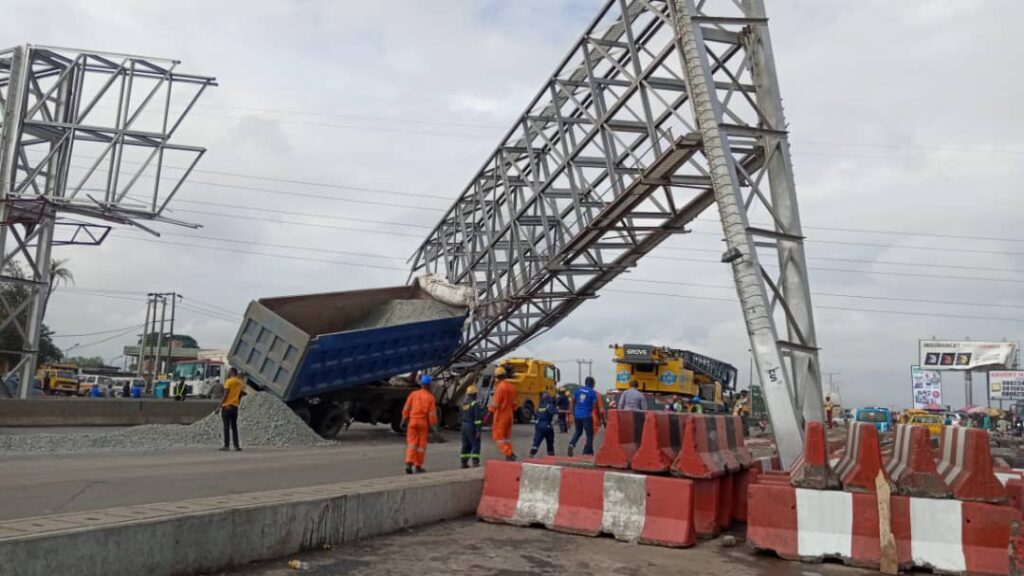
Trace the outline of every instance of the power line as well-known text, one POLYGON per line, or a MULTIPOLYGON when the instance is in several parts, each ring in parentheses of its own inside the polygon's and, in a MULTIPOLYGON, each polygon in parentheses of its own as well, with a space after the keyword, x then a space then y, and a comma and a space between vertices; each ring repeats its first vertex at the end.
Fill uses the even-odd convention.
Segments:
POLYGON ((324 248, 302 246, 282 244, 266 243, 254 241, 242 240, 193 234, 162 233, 162 236, 170 236, 182 238, 205 240, 211 241, 245 245, 305 251, 371 258, 403 261, 407 260, 405 258, 360 252, 336 250, 324 248))
POLYGON ((138 326, 130 326, 128 327, 122 327, 115 329, 107 330, 103 331, 86 333, 76 334, 51 334, 50 337, 52 338, 75 337, 79 337, 101 335, 108 334, 116 332, 122 332, 127 329, 134 329, 138 326))
MULTIPOLYGON (((345 190, 361 191, 410 197, 432 198, 453 201, 458 198, 452 196, 414 193, 383 189, 334 184, 322 182, 254 175, 227 171, 201 169, 195 168, 192 172, 268 181, 345 190)), ((1024 238, 1015 238, 905 231, 901 230, 867 229, 862 228, 810 226, 804 225, 804 229, 852 233, 915 236, 961 240, 996 241, 1018 243, 1024 243, 1024 238)), ((347 198, 340 198, 281 190, 258 188, 206 181, 188 180, 192 184, 198 184, 231 189, 277 194, 292 195, 347 202, 441 212, 447 208, 419 206, 409 206, 347 198)), ((958 249, 952 248, 917 247, 872 243, 858 243, 807 239, 806 242, 842 244, 888 248, 970 252, 979 253, 1024 255, 1024 252, 1014 252, 958 249)), ((720 233, 698 232, 690 232, 699 235, 710 235, 721 237, 720 233)), ((703 223, 718 223, 713 219, 701 218, 696 220, 703 223)), ((187 168, 174 166, 163 166, 163 168, 182 171, 187 168)), ((123 162, 133 164, 143 164, 125 159, 123 162)), ((153 175, 143 174, 142 177, 153 179, 153 175)), ((170 176, 160 179, 173 180, 170 176)), ((78 168, 87 168, 82 166, 74 166, 78 168)))
POLYGON ((145 328, 142 326, 134 326, 130 329, 106 338, 84 344, 76 344, 70 347, 66 351, 68 352, 101 344, 129 334, 129 333, 145 328))
POLYGON ((143 242, 159 244, 166 244, 194 248, 227 252, 239 254, 245 254, 292 260, 304 261, 329 264, 341 266, 357 267, 408 272, 408 268, 390 267, 337 261, 267 253, 193 244, 181 243, 141 238, 125 238, 125 240, 139 242, 143 242))
MULTIPOLYGON (((825 305, 818 305, 814 308, 824 309, 882 314, 889 314, 909 316, 977 320, 1003 321, 1007 322, 1024 323, 1024 318, 991 317, 968 315, 944 314, 936 314, 932 313, 886 310, 844 307, 825 305)), ((728 302, 738 304, 737 300, 729 298, 722 298, 652 292, 615 289, 608 288, 604 291, 649 296, 657 296, 706 301, 728 302)))
POLYGON ((201 306, 221 311, 230 315, 240 317, 237 311, 227 309, 198 299, 194 297, 183 297, 184 300, 187 300, 201 306))
MULTIPOLYGON (((229 204, 206 201, 189 200, 176 198, 173 203, 182 203, 252 211, 295 216, 310 217, 333 220, 351 221, 358 222, 376 224, 401 226, 404 228, 411 228, 432 229, 433 226, 401 222, 368 219, 326 214, 290 211, 278 209, 260 208, 235 204, 229 204)), ((173 208, 170 210, 177 210, 173 208)))
MULTIPOLYGON (((901 302, 982 307, 1018 309, 1023 309, 1024 305, 1002 304, 950 300, 940 300, 917 298, 848 294, 828 292, 812 292, 811 296, 815 296, 901 302)), ((674 281, 634 278, 622 278, 623 282, 632 282, 652 284, 735 290, 735 286, 674 281)))

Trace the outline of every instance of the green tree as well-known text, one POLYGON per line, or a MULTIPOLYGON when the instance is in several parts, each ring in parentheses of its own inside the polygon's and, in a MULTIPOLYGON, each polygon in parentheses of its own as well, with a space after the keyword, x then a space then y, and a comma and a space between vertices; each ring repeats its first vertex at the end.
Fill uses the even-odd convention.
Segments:
POLYGON ((79 357, 70 357, 66 358, 65 362, 74 364, 80 368, 90 368, 101 367, 105 365, 104 359, 98 356, 94 357, 79 357))
POLYGON ((52 259, 50 263, 50 268, 49 289, 46 295, 43 308, 43 313, 45 318, 45 313, 48 308, 49 299, 58 286, 71 284, 75 283, 74 275, 67 266, 68 259, 52 259))
MULTIPOLYGON (((39 356, 38 360, 39 364, 60 361, 64 355, 52 340, 53 331, 43 323, 41 328, 40 337, 39 356)), ((0 296, 12 310, 17 308, 29 297, 29 291, 24 284, 10 282, 0 284, 0 296)), ((0 332, 0 350, 19 351, 24 349, 24 338, 16 326, 12 324, 0 332)), ((58 273, 58 282, 73 282, 73 276, 64 265, 66 261, 58 261, 51 262, 51 271, 56 269, 58 273)), ((16 264, 10 263, 4 270, 4 274, 17 278, 23 278, 24 274, 16 264)), ((16 363, 19 359, 19 354, 12 352, 0 352, 0 356, 10 364, 16 363)), ((26 308, 19 315, 19 324, 23 325, 30 311, 26 308)))

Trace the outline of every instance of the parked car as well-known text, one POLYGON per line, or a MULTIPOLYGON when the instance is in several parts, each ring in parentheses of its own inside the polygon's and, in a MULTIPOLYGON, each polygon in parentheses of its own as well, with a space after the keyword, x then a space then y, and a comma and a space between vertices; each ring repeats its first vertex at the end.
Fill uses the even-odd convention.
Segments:
POLYGON ((113 391, 112 396, 120 398, 120 397, 124 397, 124 386, 126 383, 130 387, 138 386, 144 390, 146 386, 146 383, 144 379, 135 377, 112 377, 113 385, 113 391))
POLYGON ((91 390, 94 386, 98 386, 101 397, 110 397, 114 386, 113 379, 109 376, 90 374, 83 374, 79 376, 79 385, 78 396, 88 396, 91 390))

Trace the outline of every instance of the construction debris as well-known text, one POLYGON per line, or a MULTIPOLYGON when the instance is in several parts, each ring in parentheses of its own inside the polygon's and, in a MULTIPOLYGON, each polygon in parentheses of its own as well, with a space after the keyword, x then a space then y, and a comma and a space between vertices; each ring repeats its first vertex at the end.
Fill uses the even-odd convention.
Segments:
MULTIPOLYGON (((219 446, 223 440, 223 426, 220 414, 213 413, 190 425, 146 425, 105 433, 76 432, 56 434, 0 435, 0 453, 62 453, 92 451, 113 451, 124 450, 155 451, 186 447, 219 446)), ((241 403, 239 417, 239 434, 242 446, 291 447, 329 446, 335 443, 323 439, 315 433, 279 399, 271 394, 249 390, 241 403)))

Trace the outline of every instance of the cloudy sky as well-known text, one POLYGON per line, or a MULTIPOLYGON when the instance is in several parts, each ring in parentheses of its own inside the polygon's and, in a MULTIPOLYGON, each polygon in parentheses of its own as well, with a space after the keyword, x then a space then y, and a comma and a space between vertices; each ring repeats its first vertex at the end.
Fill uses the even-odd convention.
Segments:
MULTIPOLYGON (((195 336, 203 347, 228 348, 247 302, 258 297, 403 284, 407 257, 471 177, 602 4, 596 0, 322 2, 157 2, 8 0, 0 31, 6 42, 78 47, 177 58, 185 71, 216 76, 221 85, 203 99, 181 130, 179 142, 207 146, 209 153, 173 205, 173 217, 202 224, 200 231, 161 226, 161 239, 118 228, 101 248, 58 247, 55 257, 68 258, 77 284, 54 294, 47 321, 73 355, 100 355, 115 362, 134 337, 116 333, 143 324, 146 291, 177 291, 185 296, 177 330, 195 336)), ((1024 38, 1002 23, 1024 16, 1024 4, 1007 1, 879 2, 771 1, 768 8, 781 88, 791 132, 797 186, 806 233, 822 366, 842 388, 845 405, 906 405, 910 400, 909 372, 921 337, 1019 340, 1024 318, 1024 237, 1018 230, 1024 128, 1018 55, 1024 53, 1024 38)), ((647 342, 690 348, 733 363, 747 381, 748 343, 727 267, 717 262, 720 227, 710 213, 693 225, 698 234, 671 240, 660 250, 692 249, 695 262, 667 267, 665 261, 647 260, 612 288, 663 294, 648 296, 609 291, 520 352, 559 361, 566 380, 575 380, 577 358, 591 359, 602 388, 612 382, 610 342, 647 342), (717 287, 652 286, 637 279, 692 280, 717 287)), ((946 403, 964 403, 960 377, 946 376, 946 403)))

